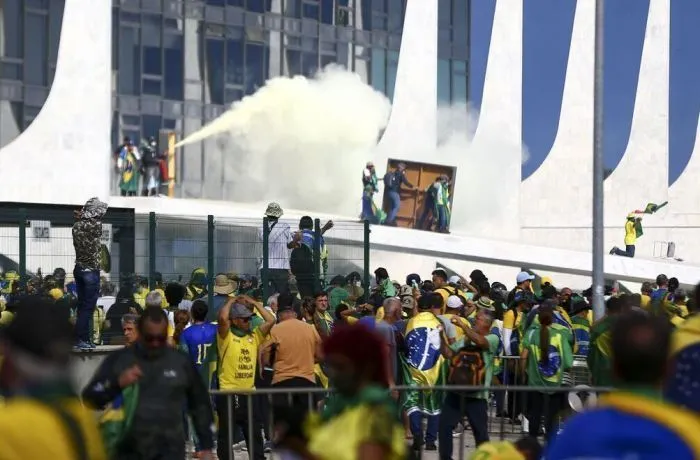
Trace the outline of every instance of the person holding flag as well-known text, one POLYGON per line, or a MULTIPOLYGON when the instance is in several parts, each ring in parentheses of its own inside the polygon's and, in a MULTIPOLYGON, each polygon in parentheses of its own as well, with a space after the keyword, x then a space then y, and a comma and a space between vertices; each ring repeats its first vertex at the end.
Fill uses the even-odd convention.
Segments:
MULTIPOLYGON (((441 353, 441 323, 436 314, 441 309, 442 299, 439 295, 428 293, 420 297, 418 304, 418 313, 407 322, 404 334, 405 352, 400 354, 400 359, 404 382, 409 386, 434 386, 444 384, 444 359, 441 353)), ((416 389, 404 393, 403 407, 409 419, 410 429, 413 436, 413 450, 419 450, 425 441, 426 450, 437 450, 436 442, 438 431, 439 415, 441 411, 441 397, 439 392, 435 391, 422 392, 416 389), (427 428, 424 440, 422 422, 422 416, 427 416, 427 428)))
POLYGON ((643 214, 654 214, 668 204, 668 202, 664 202, 660 204, 648 203, 644 210, 636 210, 628 214, 625 226, 625 236, 624 240, 625 246, 625 250, 621 250, 619 247, 615 246, 610 250, 609 254, 632 258, 635 256, 636 240, 644 235, 641 222, 643 214))

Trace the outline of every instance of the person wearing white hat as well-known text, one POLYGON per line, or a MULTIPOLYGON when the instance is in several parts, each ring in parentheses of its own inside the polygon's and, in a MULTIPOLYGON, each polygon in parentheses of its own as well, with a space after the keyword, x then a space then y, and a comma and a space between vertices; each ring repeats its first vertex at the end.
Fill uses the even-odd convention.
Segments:
POLYGON ((461 316, 466 300, 461 295, 450 295, 447 299, 445 313, 438 316, 443 325, 449 343, 451 344, 465 336, 464 332, 461 328, 457 327, 452 322, 452 318, 457 318, 466 325, 469 324, 465 318, 461 316))
MULTIPOLYGON (((267 281, 272 291, 269 294, 289 292, 290 262, 290 251, 293 238, 289 224, 278 220, 283 216, 283 211, 280 205, 275 202, 269 203, 265 212, 265 216, 268 222, 268 252, 267 281)), ((258 237, 261 244, 263 243, 263 237, 264 231, 262 227, 258 231, 258 237)), ((261 271, 264 269, 262 257, 260 257, 258 266, 261 271)))

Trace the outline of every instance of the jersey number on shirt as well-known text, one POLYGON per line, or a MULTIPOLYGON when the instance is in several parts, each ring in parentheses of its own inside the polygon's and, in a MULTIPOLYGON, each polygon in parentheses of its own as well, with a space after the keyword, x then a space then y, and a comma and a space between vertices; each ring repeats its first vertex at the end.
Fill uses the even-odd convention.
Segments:
POLYGON ((208 348, 213 345, 211 344, 199 344, 198 347, 197 360, 196 365, 200 365, 207 359, 208 355, 207 350, 208 352, 208 348))

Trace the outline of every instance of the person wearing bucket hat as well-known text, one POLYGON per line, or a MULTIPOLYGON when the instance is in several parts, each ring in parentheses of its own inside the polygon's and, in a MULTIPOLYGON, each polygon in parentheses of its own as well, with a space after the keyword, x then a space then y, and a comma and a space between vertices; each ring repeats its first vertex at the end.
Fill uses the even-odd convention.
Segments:
MULTIPOLYGON (((283 210, 279 204, 275 202, 270 202, 265 211, 265 217, 267 220, 267 229, 261 227, 258 231, 258 238, 260 243, 264 244, 264 233, 267 232, 268 252, 267 269, 266 276, 269 290, 268 294, 285 294, 289 292, 290 266, 290 251, 293 246, 292 241, 293 239, 291 229, 289 224, 280 220, 283 214, 283 210)), ((262 258, 259 261, 259 268, 261 272, 265 269, 262 258)))
POLYGON ((592 307, 581 297, 572 298, 570 317, 575 341, 574 346, 574 355, 588 355, 590 340, 590 333, 591 323, 589 319, 589 313, 592 307))
POLYGON ((215 322, 218 316, 218 313, 220 309, 224 304, 236 290, 238 286, 236 282, 232 280, 225 274, 220 273, 215 276, 213 291, 214 295, 212 299, 212 303, 207 312, 206 320, 209 322, 215 322))

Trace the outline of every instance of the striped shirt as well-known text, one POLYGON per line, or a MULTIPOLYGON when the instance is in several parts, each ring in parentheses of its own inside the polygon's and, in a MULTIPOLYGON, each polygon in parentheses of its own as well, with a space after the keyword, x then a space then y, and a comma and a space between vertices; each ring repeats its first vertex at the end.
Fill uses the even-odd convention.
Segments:
MULTIPOLYGON (((272 228, 269 235, 268 244, 269 251, 268 258, 268 269, 281 269, 290 270, 290 265, 289 261, 290 257, 290 251, 286 245, 292 240, 291 230, 289 224, 283 222, 277 221, 274 225, 270 224, 272 228)), ((263 238, 263 230, 261 227, 258 231, 259 240, 262 244, 263 238)), ((261 269, 262 267, 262 257, 261 260, 261 269)))

